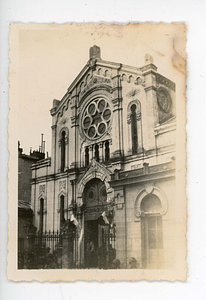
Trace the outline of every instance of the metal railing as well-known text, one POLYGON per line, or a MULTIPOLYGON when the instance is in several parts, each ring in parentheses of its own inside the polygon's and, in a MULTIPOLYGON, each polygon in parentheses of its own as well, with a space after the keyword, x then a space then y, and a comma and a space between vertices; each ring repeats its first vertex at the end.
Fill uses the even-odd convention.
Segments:
MULTIPOLYGON (((29 235, 25 238, 18 238, 18 269, 67 269, 86 268, 85 263, 82 257, 85 257, 79 252, 84 251, 84 237, 82 240, 82 245, 80 248, 79 241, 79 233, 74 225, 69 231, 65 232, 58 232, 51 231, 42 233, 32 234, 29 235)), ((97 252, 99 262, 100 262, 98 267, 103 269, 112 268, 112 261, 116 258, 115 241, 115 228, 111 228, 110 229, 108 225, 108 230, 104 231, 103 242, 104 247, 102 247, 102 250, 98 249, 97 252)))

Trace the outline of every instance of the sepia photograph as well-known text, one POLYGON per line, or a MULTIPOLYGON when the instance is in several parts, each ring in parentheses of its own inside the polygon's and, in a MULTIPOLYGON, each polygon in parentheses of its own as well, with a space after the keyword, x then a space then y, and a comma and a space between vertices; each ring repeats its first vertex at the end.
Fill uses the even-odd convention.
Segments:
POLYGON ((100 24, 12 24, 10 28, 10 64, 9 79, 10 83, 9 144, 10 157, 9 166, 9 211, 8 278, 14 280, 56 280, 71 281, 79 279, 90 280, 137 280, 141 279, 154 280, 186 280, 186 206, 185 183, 186 164, 185 147, 186 140, 185 126, 186 55, 185 50, 186 36, 186 25, 182 23, 160 24, 149 23, 120 25, 99 23, 100 24))

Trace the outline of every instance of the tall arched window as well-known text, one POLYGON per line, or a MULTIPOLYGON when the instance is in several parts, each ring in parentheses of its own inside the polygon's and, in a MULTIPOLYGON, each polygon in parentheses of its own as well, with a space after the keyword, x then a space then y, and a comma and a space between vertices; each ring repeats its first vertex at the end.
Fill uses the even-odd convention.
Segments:
POLYGON ((110 151, 109 144, 108 140, 105 144, 105 160, 106 162, 109 161, 110 155, 110 151))
POLYGON ((89 147, 86 147, 85 150, 85 166, 87 167, 89 164, 89 147))
POLYGON ((160 213, 161 207, 161 202, 157 196, 153 194, 149 194, 142 200, 141 207, 142 216, 141 219, 142 253, 142 260, 143 268, 156 268, 154 269, 162 268, 163 262, 163 238, 162 221, 162 217, 160 213))
POLYGON ((39 230, 40 234, 43 234, 44 218, 44 200, 42 197, 40 200, 40 212, 39 210, 40 215, 39 226, 39 230))
POLYGON ((136 106, 134 103, 131 107, 131 131, 132 147, 132 154, 137 154, 138 143, 137 128, 137 121, 136 106))
POLYGON ((61 141, 61 170, 63 173, 65 166, 65 151, 66 153, 65 148, 65 143, 66 145, 65 140, 65 131, 62 132, 61 141))
POLYGON ((98 162, 99 162, 99 146, 97 145, 95 145, 95 157, 98 162))
POLYGON ((63 224, 65 220, 64 215, 64 197, 65 196, 61 195, 60 200, 60 229, 63 224))

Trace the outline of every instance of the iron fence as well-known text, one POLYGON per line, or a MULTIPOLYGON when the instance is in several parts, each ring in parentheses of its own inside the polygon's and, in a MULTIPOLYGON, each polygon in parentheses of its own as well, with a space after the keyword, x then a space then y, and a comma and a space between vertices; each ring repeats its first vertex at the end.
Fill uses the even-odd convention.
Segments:
POLYGON ((60 232, 49 232, 51 231, 41 234, 29 235, 25 238, 18 238, 18 269, 60 269, 65 268, 69 269, 76 268, 77 266, 78 246, 77 248, 78 240, 76 232, 75 230, 72 234, 63 234, 60 232))
MULTIPOLYGON (((84 237, 82 241, 81 247, 79 241, 80 234, 78 231, 74 225, 69 231, 51 232, 53 231, 28 235, 26 238, 18 238, 18 269, 67 269, 86 268, 82 253, 81 252, 85 250, 82 246, 84 243, 84 237)), ((103 269, 112 268, 112 261, 116 258, 115 241, 115 228, 108 228, 109 229, 104 231, 102 247, 97 250, 98 260, 98 267, 103 269)))

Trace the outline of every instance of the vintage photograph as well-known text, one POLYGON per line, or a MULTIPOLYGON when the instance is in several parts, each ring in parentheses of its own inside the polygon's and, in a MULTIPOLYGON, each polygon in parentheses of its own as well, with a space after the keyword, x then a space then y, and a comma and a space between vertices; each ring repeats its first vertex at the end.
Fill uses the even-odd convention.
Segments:
POLYGON ((9 242, 8 269, 9 277, 15 280, 56 280, 95 279, 99 280, 132 279, 151 279, 186 280, 186 240, 185 151, 185 89, 186 71, 185 36, 186 26, 182 24, 149 24, 108 25, 101 24, 68 24, 64 25, 46 24, 11 24, 10 43, 10 101, 9 132, 11 132, 9 146, 10 153, 9 188, 9 242))

